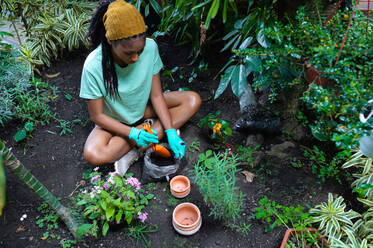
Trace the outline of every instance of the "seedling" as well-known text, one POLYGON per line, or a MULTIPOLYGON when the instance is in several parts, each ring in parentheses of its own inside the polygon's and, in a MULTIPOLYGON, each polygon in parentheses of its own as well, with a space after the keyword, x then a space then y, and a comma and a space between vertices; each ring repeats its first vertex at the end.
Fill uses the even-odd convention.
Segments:
POLYGON ((194 138, 196 139, 189 145, 188 150, 188 151, 192 153, 196 152, 200 152, 200 140, 199 142, 198 138, 194 138))
POLYGON ((195 69, 193 69, 191 73, 189 78, 188 79, 188 83, 191 83, 197 76, 197 72, 196 74, 195 69))
POLYGON ((174 68, 170 70, 166 70, 162 72, 162 76, 168 77, 167 76, 171 78, 173 82, 175 81, 173 75, 173 74, 179 70, 179 67, 175 66, 177 67, 174 67, 174 68))
MULTIPOLYGON (((40 229, 41 228, 46 227, 48 231, 58 229, 58 221, 60 217, 59 217, 55 211, 51 209, 47 203, 42 203, 38 208, 37 210, 41 213, 42 216, 37 216, 36 219, 37 219, 36 223, 40 229)), ((42 236, 48 238, 49 236, 49 232, 47 232, 42 236)))
POLYGON ((157 232, 158 230, 158 225, 135 225, 137 226, 132 226, 124 229, 127 233, 125 234, 135 239, 136 241, 136 245, 138 244, 139 240, 142 240, 144 243, 145 247, 150 247, 151 243, 146 239, 146 234, 149 233, 157 232))
POLYGON ((18 142, 19 142, 25 139, 27 136, 32 137, 31 133, 34 129, 34 123, 30 121, 25 123, 24 128, 18 131, 17 132, 14 137, 15 141, 18 142))
POLYGON ((65 93, 65 98, 70 101, 72 100, 72 96, 71 95, 67 93, 66 95, 65 93))
POLYGON ((208 69, 208 63, 206 63, 202 60, 201 60, 198 67, 201 72, 207 71, 208 69))
POLYGON ((72 122, 65 120, 61 119, 57 120, 59 121, 59 125, 56 126, 62 129, 60 133, 60 137, 61 136, 68 133, 72 134, 71 123, 72 122))

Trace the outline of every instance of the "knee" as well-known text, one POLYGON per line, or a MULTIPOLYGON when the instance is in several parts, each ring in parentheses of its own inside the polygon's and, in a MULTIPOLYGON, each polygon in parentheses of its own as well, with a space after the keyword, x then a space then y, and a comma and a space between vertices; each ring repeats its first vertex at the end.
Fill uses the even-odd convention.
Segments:
POLYGON ((98 151, 94 151, 93 149, 84 149, 83 155, 85 160, 90 164, 93 166, 98 166, 103 164, 102 158, 101 160, 99 155, 98 157, 98 151))
POLYGON ((202 102, 200 95, 196 92, 192 91, 187 92, 189 93, 188 98, 188 103, 191 108, 192 109, 196 112, 199 109, 202 102))

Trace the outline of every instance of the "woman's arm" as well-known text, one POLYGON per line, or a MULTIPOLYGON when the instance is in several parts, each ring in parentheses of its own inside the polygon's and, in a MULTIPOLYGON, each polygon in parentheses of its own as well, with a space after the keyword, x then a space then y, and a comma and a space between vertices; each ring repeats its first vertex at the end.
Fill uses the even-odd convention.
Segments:
POLYGON ((124 124, 104 114, 103 109, 103 102, 102 98, 98 98, 100 99, 91 99, 87 100, 89 115, 93 122, 102 128, 107 130, 118 135, 119 136, 128 138, 131 130, 131 127, 124 124))
POLYGON ((164 129, 164 130, 173 129, 171 117, 166 103, 164 98, 163 93, 161 86, 160 75, 158 72, 157 74, 153 75, 152 81, 152 85, 150 95, 150 99, 153 107, 164 129))

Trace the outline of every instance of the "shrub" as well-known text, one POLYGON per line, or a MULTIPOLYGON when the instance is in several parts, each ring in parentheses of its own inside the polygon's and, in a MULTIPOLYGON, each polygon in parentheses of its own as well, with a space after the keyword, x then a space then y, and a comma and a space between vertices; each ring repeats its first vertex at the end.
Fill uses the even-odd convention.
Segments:
POLYGON ((253 85, 256 90, 268 89, 271 93, 271 100, 275 101, 278 94, 293 90, 300 91, 303 95, 301 99, 307 108, 312 111, 312 115, 308 115, 311 130, 316 139, 323 141, 333 141, 340 148, 346 150, 354 148, 357 144, 358 138, 367 133, 370 128, 359 121, 358 115, 368 101, 373 98, 372 83, 373 54, 370 48, 373 46, 373 36, 368 34, 372 32, 373 22, 367 23, 365 15, 359 11, 355 13, 346 41, 338 62, 336 61, 338 56, 340 47, 345 34, 351 13, 337 12, 324 28, 323 24, 324 20, 318 14, 317 4, 312 6, 316 6, 316 12, 302 6, 294 19, 287 18, 289 23, 285 25, 279 22, 265 30, 266 35, 271 42, 271 46, 267 48, 257 48, 239 49, 234 52, 242 59, 242 64, 248 72, 253 72, 254 79, 253 85), (320 72, 321 77, 328 79, 330 83, 323 85, 318 82, 311 82, 307 88, 306 71, 313 66, 320 72))
POLYGON ((200 154, 199 159, 194 166, 192 173, 194 177, 194 181, 198 186, 204 200, 211 209, 210 215, 213 215, 215 219, 220 219, 225 221, 228 226, 231 222, 235 222, 237 218, 243 210, 243 201, 244 195, 235 184, 236 184, 235 175, 239 170, 237 168, 238 163, 235 155, 228 157, 226 153, 214 153, 209 149, 205 154, 200 154))

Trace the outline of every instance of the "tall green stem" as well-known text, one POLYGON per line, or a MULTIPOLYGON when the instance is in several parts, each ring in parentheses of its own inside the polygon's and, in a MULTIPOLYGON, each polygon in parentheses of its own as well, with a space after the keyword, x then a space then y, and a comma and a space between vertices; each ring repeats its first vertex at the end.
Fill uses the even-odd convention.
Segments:
POLYGON ((78 221, 72 216, 70 211, 60 203, 57 199, 39 180, 34 177, 26 167, 21 164, 21 163, 13 154, 8 148, 6 148, 4 143, 0 139, 0 155, 2 158, 4 166, 8 167, 14 174, 35 192, 42 200, 50 205, 52 209, 54 209, 58 215, 59 215, 75 238, 77 238, 77 230, 79 226, 78 221))

